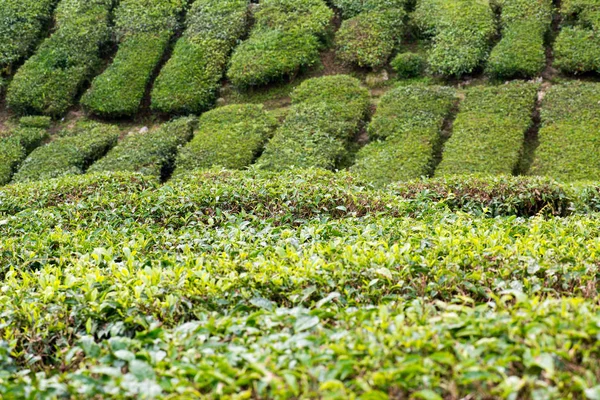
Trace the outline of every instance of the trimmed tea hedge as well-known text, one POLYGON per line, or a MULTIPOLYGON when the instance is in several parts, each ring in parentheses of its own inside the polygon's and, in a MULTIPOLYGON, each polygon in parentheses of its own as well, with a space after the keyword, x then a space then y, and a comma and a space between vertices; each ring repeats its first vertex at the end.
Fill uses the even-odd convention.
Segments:
POLYGON ((246 31, 248 12, 248 0, 196 0, 187 14, 186 23, 187 29, 177 42, 172 56, 160 73, 153 88, 151 106, 153 110, 171 114, 201 113, 213 106, 227 62, 227 57, 238 40, 246 31))
POLYGON ((436 172, 437 176, 478 173, 511 175, 516 170, 523 152, 526 131, 533 125, 532 116, 537 97, 538 84, 517 82, 516 81, 500 86, 478 86, 468 90, 457 117, 454 123, 452 136, 445 144, 441 162, 436 172))
POLYGON ((531 171, 532 175, 542 175, 564 180, 600 180, 600 113, 600 84, 585 82, 571 82, 566 84, 552 86, 549 90, 544 99, 541 112, 542 124, 539 134, 539 146, 536 151, 535 158, 531 171))
POLYGON ((35 149, 23 163, 14 177, 15 182, 35 181, 73 174, 82 174, 96 160, 105 155, 108 150, 115 145, 119 136, 119 129, 115 126, 102 124, 94 122, 80 122, 72 131, 66 132, 63 137, 58 138, 46 145, 35 149))
POLYGON ((487 66, 487 72, 494 76, 501 78, 522 77, 532 77, 540 74, 546 63, 545 44, 545 37, 551 25, 553 9, 552 0, 499 0, 502 8, 502 17, 503 35, 502 39, 494 48, 489 58, 487 66))
POLYGON ((43 140, 47 138, 48 134, 47 130, 48 126, 43 124, 44 121, 29 118, 25 118, 20 121, 20 126, 13 131, 8 137, 0 138, 0 185, 4 185, 10 182, 13 175, 26 157, 30 153, 41 144, 43 140))
POLYGON ((371 183, 382 185, 396 181, 408 180, 430 175, 433 171, 434 153, 441 143, 440 131, 445 119, 449 115, 456 100, 456 93, 452 88, 443 87, 400 86, 387 92, 382 98, 375 115, 368 128, 369 136, 375 141, 367 145, 358 152, 355 164, 351 170, 371 183))
POLYGON ((304 82, 292 93, 292 107, 283 123, 266 147, 265 151, 258 162, 259 168, 274 170, 280 170, 295 167, 316 167, 333 170, 348 152, 348 143, 359 131, 368 112, 369 104, 369 92, 361 86, 357 79, 344 75, 335 75, 311 79, 304 82))
POLYGON ((262 150, 266 141, 270 138, 277 124, 276 120, 265 111, 262 105, 246 104, 242 105, 230 105, 218 108, 202 115, 199 121, 199 126, 194 135, 194 139, 179 152, 176 164, 178 174, 186 173, 195 169, 217 166, 229 169, 241 169, 250 165, 262 150))
MULTIPOLYGON (((357 15, 344 21, 336 35, 336 54, 342 61, 362 67, 378 68, 385 64, 394 50, 400 42, 404 20, 406 14, 404 10, 405 0, 385 1, 377 0, 365 1, 357 15)), ((348 6, 349 10, 342 9, 343 15, 354 14, 357 10, 356 4, 340 1, 338 7, 348 6)))
POLYGON ((600 72, 600 12, 597 2, 588 0, 566 0, 561 3, 561 13, 565 21, 564 26, 557 38, 554 45, 554 50, 555 60, 554 65, 563 72, 573 74, 589 72, 600 72))
POLYGON ((170 1, 156 0, 122 0, 115 12, 116 18, 116 24, 115 31, 120 42, 119 49, 112 63, 104 73, 94 79, 91 87, 82 98, 82 104, 93 113, 108 116, 131 116, 137 113, 153 73, 161 59, 176 28, 178 15, 182 12, 188 0, 174 0, 170 1))
POLYGON ((249 38, 236 48, 232 57, 227 75, 233 85, 240 87, 254 86, 263 84, 295 74, 301 69, 317 64, 319 58, 320 38, 324 36, 333 16, 332 10, 328 8, 323 0, 262 0, 259 5, 255 17, 255 24, 249 38))
POLYGON ((3 0, 0 4, 0 75, 3 69, 8 69, 15 63, 27 56, 41 36, 44 27, 50 21, 53 9, 58 0, 3 0))
POLYGON ((496 32, 496 27, 493 12, 488 1, 456 0, 418 0, 413 19, 425 36, 430 37, 432 41, 428 61, 432 73, 450 76, 458 76, 471 73, 483 64, 488 57, 491 40, 496 32))
POLYGON ((20 113, 38 113, 56 116, 64 114, 71 105, 84 82, 89 79, 99 61, 100 47, 106 43, 109 37, 109 16, 113 0, 62 0, 56 10, 56 31, 43 42, 35 54, 17 72, 8 89, 7 102, 12 109, 20 113))
POLYGON ((106 156, 90 167, 89 172, 120 171, 136 172, 146 175, 163 178, 172 171, 178 150, 192 138, 196 118, 181 118, 165 124, 156 130, 145 133, 132 133, 110 151, 106 156))

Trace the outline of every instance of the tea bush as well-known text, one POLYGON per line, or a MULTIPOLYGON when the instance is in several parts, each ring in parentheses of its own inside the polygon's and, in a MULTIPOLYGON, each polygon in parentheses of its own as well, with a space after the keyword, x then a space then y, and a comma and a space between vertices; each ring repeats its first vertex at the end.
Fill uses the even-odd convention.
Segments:
POLYGON ((35 181, 57 177, 64 175, 81 174, 95 161, 106 154, 109 149, 115 145, 119 136, 119 129, 115 126, 102 124, 94 122, 80 122, 76 128, 46 145, 37 148, 27 157, 14 177, 15 182, 35 181))
POLYGON ((258 5, 258 10, 255 14, 255 24, 248 39, 243 42, 235 49, 231 59, 227 76, 233 85, 240 87, 254 86, 264 84, 295 74, 303 68, 309 67, 317 63, 319 58, 320 40, 325 35, 334 13, 327 6, 323 0, 264 0, 258 5))
POLYGON ((398 54, 391 62, 391 67, 397 72, 398 78, 403 79, 411 78, 416 77, 422 75, 425 70, 427 66, 427 62, 425 58, 421 55, 416 53, 407 53, 398 54))
POLYGON ((429 67, 432 73, 450 76, 458 76, 471 73, 481 66, 487 60, 492 39, 496 32, 494 15, 488 1, 456 0, 418 0, 413 16, 413 20, 425 36, 431 38, 431 47, 428 58, 429 67))
POLYGON ((13 175, 26 157, 47 138, 48 134, 47 130, 48 126, 40 126, 44 121, 37 119, 25 118, 20 121, 20 126, 15 129, 8 137, 0 138, 0 185, 4 185, 10 182, 13 175))
POLYGON ((600 149, 600 137, 599 133, 600 123, 600 87, 597 83, 585 82, 571 82, 566 84, 552 86, 543 100, 541 114, 542 123, 539 134, 539 146, 536 151, 531 174, 547 176, 563 180, 593 180, 600 179, 600 164, 597 158, 597 154, 600 149))
POLYGON ((197 0, 192 5, 186 17, 186 29, 183 35, 177 42, 171 57, 159 74, 153 89, 151 106, 153 110, 171 114, 181 114, 200 113, 212 107, 221 82, 229 54, 238 40, 246 31, 248 12, 248 0, 197 0))
POLYGON ((150 1, 144 0, 122 0, 115 12, 115 32, 120 42, 118 51, 111 65, 99 76, 94 79, 91 87, 82 98, 82 105, 94 113, 106 116, 131 116, 137 113, 153 73, 161 59, 177 26, 178 15, 182 12, 188 0, 165 1, 157 0, 150 1))
POLYGON ((337 75, 311 79, 304 82, 292 93, 292 107, 281 126, 267 145, 263 154, 258 161, 258 167, 271 170, 280 170, 296 167, 300 168, 315 167, 333 170, 348 152, 348 143, 361 129, 369 107, 369 94, 357 79, 344 75, 337 75))
POLYGON ((490 55, 487 66, 487 72, 496 77, 502 78, 521 77, 531 77, 540 74, 546 65, 545 37, 549 30, 552 22, 553 5, 551 0, 501 0, 499 3, 502 10, 502 40, 495 46, 490 55))
POLYGON ((137 172, 146 175, 162 178, 166 177, 173 169, 178 150, 192 138, 196 119, 187 117, 175 120, 164 124, 155 130, 144 133, 131 133, 115 147, 103 158, 91 166, 88 172, 119 171, 137 172))
POLYGON ((449 115, 456 100, 456 94, 453 89, 442 87, 401 86, 387 92, 382 98, 377 110, 368 128, 369 136, 373 141, 359 151, 356 158, 356 163, 351 170, 362 178, 377 185, 382 185, 396 181, 415 179, 432 173, 435 149, 439 148, 441 140, 440 131, 445 119, 449 115))
POLYGON ((0 74, 4 68, 9 68, 14 64, 28 55, 42 35, 44 28, 51 19, 53 9, 58 0, 4 0, 0 5, 0 74))
POLYGON ((477 86, 467 90, 466 97, 454 122, 452 136, 445 144, 441 162, 436 171, 436 176, 479 173, 492 174, 511 174, 516 171, 524 148, 526 131, 533 125, 532 115, 536 103, 539 84, 515 82, 497 86, 477 86))
POLYGON ((243 104, 225 106, 210 111, 202 115, 199 121, 199 126, 194 135, 194 139, 181 150, 177 158, 177 174, 186 173, 195 169, 217 166, 229 169, 241 169, 249 166, 261 152, 267 140, 271 137, 278 122, 266 112, 262 105, 243 104))
POLYGON ((42 43, 36 52, 17 72, 8 89, 7 102, 10 108, 20 113, 34 113, 61 117, 73 103, 82 86, 91 76, 98 65, 100 48, 107 43, 109 36, 109 16, 113 4, 113 0, 62 0, 56 9, 55 20, 56 29, 52 35, 42 43))

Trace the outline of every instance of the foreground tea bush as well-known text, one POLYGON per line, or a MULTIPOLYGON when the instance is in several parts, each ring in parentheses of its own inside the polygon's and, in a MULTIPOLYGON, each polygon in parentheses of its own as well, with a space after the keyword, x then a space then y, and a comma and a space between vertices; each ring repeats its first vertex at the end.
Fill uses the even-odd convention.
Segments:
POLYGON ((247 105, 231 105, 217 108, 202 115, 199 121, 199 126, 195 133, 193 140, 178 153, 176 174, 187 173, 196 169, 218 166, 229 169, 241 169, 249 166, 263 149, 265 143, 272 135, 277 124, 276 120, 267 113, 261 105, 245 104, 247 105))
POLYGON ((400 41, 406 13, 404 9, 406 0, 383 1, 379 0, 369 0, 362 2, 349 2, 341 0, 332 2, 341 10, 343 15, 350 18, 343 21, 341 26, 336 35, 336 55, 345 62, 363 67, 378 68, 385 64, 400 41))
POLYGON ((600 167, 597 156, 600 150, 599 137, 600 120, 599 116, 600 108, 600 87, 597 83, 581 82, 572 82, 567 84, 551 86, 543 101, 541 113, 542 124, 539 134, 540 145, 536 150, 535 159, 530 172, 534 175, 542 175, 568 181, 577 180, 595 180, 600 179, 600 167))
POLYGON ((246 31, 248 8, 248 0, 197 0, 192 5, 186 17, 186 30, 176 44, 172 56, 159 74, 152 92, 151 109, 170 114, 181 114, 200 113, 212 107, 226 67, 229 54, 237 41, 246 31))
POLYGON ((451 76, 458 76, 471 73, 483 64, 488 56, 491 40, 496 31, 493 13, 487 1, 455 0, 418 0, 413 17, 414 21, 425 36, 430 37, 432 42, 428 62, 432 73, 451 76))
POLYGON ((442 87, 401 86, 386 93, 382 98, 368 130, 370 138, 374 140, 359 151, 352 170, 362 178, 377 185, 382 185, 397 181, 408 180, 430 175, 433 171, 434 155, 436 150, 441 144, 440 130, 457 99, 454 89, 442 87))
POLYGON ((318 62, 320 44, 320 38, 324 36, 333 16, 333 11, 327 6, 323 0, 262 0, 255 15, 255 23, 249 38, 237 47, 232 56, 227 76, 234 85, 240 87, 254 86, 268 83, 294 74, 303 68, 310 67, 318 62))
POLYGON ((43 120, 37 121, 31 118, 22 118, 20 126, 13 130, 8 137, 0 138, 0 185, 4 185, 10 182, 13 175, 25 158, 47 138, 48 134, 47 130, 48 125, 44 126, 44 122, 49 123, 49 120, 43 120))
POLYGON ((532 83, 512 82, 498 86, 476 86, 467 91, 465 100, 461 103, 458 115, 454 122, 452 136, 445 144, 441 162, 436 171, 436 176, 480 173, 491 174, 512 174, 518 166, 525 142, 525 133, 533 123, 532 116, 536 101, 539 85, 532 83))
POLYGON ((82 174, 95 161, 104 155, 109 149, 115 145, 119 136, 119 129, 115 126, 102 124, 94 122, 83 122, 71 131, 65 132, 64 136, 56 139, 45 146, 39 147, 32 152, 22 164, 19 170, 14 177, 15 182, 33 181, 58 177, 63 175, 82 174))
POLYGON ((165 1, 159 0, 122 0, 115 12, 116 25, 115 30, 119 43, 119 49, 112 63, 104 73, 94 79, 91 87, 82 98, 82 104, 88 109, 94 113, 106 116, 132 116, 138 111, 152 75, 163 55, 176 28, 178 15, 182 12, 188 0, 165 1))
POLYGON ((598 72, 600 69, 600 53, 598 32, 600 31, 600 13, 595 2, 584 0, 570 0, 561 3, 561 14, 565 22, 563 28, 559 34, 554 44, 555 66, 565 73, 575 74, 589 72, 598 72))
POLYGON ((336 75, 311 79, 304 82, 292 93, 292 107, 283 123, 267 146, 258 163, 259 168, 271 170, 282 170, 294 167, 302 168, 315 167, 333 170, 348 153, 348 145, 350 140, 355 137, 361 127, 368 112, 369 104, 369 92, 360 85, 360 81, 347 75, 336 75))
POLYGON ((81 87, 94 71, 99 62, 99 50, 109 39, 109 15, 113 4, 113 0, 62 0, 57 7, 55 15, 56 31, 41 44, 35 55, 28 59, 18 71, 10 85, 7 94, 7 104, 14 110, 20 113, 36 113, 57 116, 62 116, 73 103, 81 87))
POLYGON ((53 9, 58 0, 4 0, 0 5, 0 75, 3 69, 9 69, 15 63, 27 56, 41 36, 45 26, 51 19, 53 9))
POLYGON ((525 77, 532 77, 541 73, 546 64, 545 37, 549 30, 552 22, 553 5, 551 0, 501 0, 499 4, 502 12, 502 39, 494 48, 488 60, 487 71, 498 78, 525 77))
POLYGON ((145 133, 133 133, 128 136, 99 161, 91 166, 88 172, 121 171, 134 172, 165 179, 173 169, 178 150, 192 138, 196 118, 181 118, 164 124, 155 130, 145 133))

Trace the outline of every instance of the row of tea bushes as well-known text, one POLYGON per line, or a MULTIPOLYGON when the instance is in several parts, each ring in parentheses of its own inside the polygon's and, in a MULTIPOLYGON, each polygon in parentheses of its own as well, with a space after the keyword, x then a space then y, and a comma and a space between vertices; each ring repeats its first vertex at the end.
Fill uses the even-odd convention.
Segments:
POLYGON ((554 45, 555 61, 554 65, 564 72, 573 74, 589 72, 600 72, 600 11, 596 2, 592 0, 568 0, 561 3, 561 14, 564 20, 563 27, 556 40, 554 45))
POLYGON ((248 7, 248 0, 196 0, 192 5, 186 17, 186 30, 176 44, 172 55, 158 76, 151 94, 151 108, 156 111, 172 114, 199 114, 213 106, 227 64, 228 56, 238 40, 247 31, 248 7))
POLYGON ((336 54, 342 61, 362 67, 377 68, 382 67, 387 62, 395 48, 400 44, 404 20, 406 16, 405 7, 406 0, 395 0, 391 1, 377 0, 368 0, 358 4, 344 0, 333 1, 333 5, 340 9, 344 17, 348 18, 343 21, 336 35, 336 54))
POLYGON ((544 69, 546 62, 545 38, 550 29, 553 16, 553 7, 552 0, 500 0, 502 27, 502 39, 494 48, 490 55, 487 66, 487 71, 492 75, 499 78, 528 77, 536 76, 544 69))
POLYGON ((93 81, 91 87, 83 97, 81 102, 83 106, 95 114, 114 117, 131 116, 137 113, 153 73, 161 59, 177 26, 179 15, 183 10, 188 0, 165 1, 161 0, 122 0, 115 11, 115 31, 119 44, 119 49, 111 65, 93 81))
POLYGON ((180 151, 177 157, 176 174, 183 174, 198 169, 204 169, 217 166, 229 169, 242 169, 251 165, 263 149, 265 144, 272 136, 278 121, 265 111, 262 105, 248 104, 222 106, 200 116, 198 128, 195 132, 193 140, 180 151))
POLYGON ((47 117, 23 117, 20 122, 19 126, 12 131, 7 137, 0 138, 0 185, 8 184, 11 181, 14 174, 25 158, 47 138, 50 121, 47 117))
POLYGON ((196 124, 196 117, 185 117, 164 124, 155 130, 144 133, 131 133, 108 153, 107 155, 91 166, 88 173, 111 171, 134 172, 158 178, 165 178, 173 170, 175 159, 180 148, 192 138, 194 128, 196 124))
POLYGON ((227 75, 232 84, 239 87, 245 87, 265 84, 297 73, 302 69, 315 65, 319 60, 319 50, 321 46, 321 40, 326 34, 334 13, 323 0, 261 0, 255 15, 255 23, 249 37, 234 50, 227 75))
POLYGON ((556 179, 569 180, 600 180, 600 163, 597 158, 600 151, 600 84, 587 82, 572 82, 564 84, 552 86, 547 93, 542 104, 541 114, 542 124, 539 134, 539 146, 536 151, 531 173, 538 175, 545 175, 556 179))
POLYGON ((4 68, 9 69, 15 63, 27 56, 37 42, 42 36, 42 32, 51 19, 53 10, 58 0, 3 0, 0 4, 0 76, 4 68))
POLYGON ((113 0, 62 0, 56 9, 55 18, 56 31, 42 43, 35 54, 18 70, 8 89, 7 100, 9 107, 20 113, 39 113, 54 116, 62 116, 73 103, 81 87, 93 74, 100 61, 100 48, 106 44, 110 37, 109 18, 113 4, 113 0))
POLYGON ((484 64, 488 57, 492 39, 496 33, 496 24, 493 12, 488 1, 456 0, 418 0, 413 17, 414 22, 421 31, 424 36, 431 38, 431 47, 429 51, 428 62, 431 73, 449 76, 458 76, 471 73, 484 64))
POLYGON ((120 133, 118 127, 89 121, 91 122, 81 122, 71 130, 63 132, 63 136, 56 139, 46 145, 37 148, 27 157, 14 177, 15 182, 37 181, 72 174, 82 174, 95 161, 105 155, 107 151, 115 145, 120 133))
POLYGON ((292 93, 292 106, 280 128, 276 132, 258 161, 258 168, 273 170, 280 170, 296 167, 300 168, 315 167, 333 170, 338 166, 342 159, 348 155, 349 144, 362 127, 369 110, 369 92, 361 86, 360 81, 347 75, 335 75, 311 79, 304 82, 292 93))
POLYGON ((453 126, 453 133, 449 140, 445 143, 441 161, 435 173, 438 176, 458 174, 511 174, 517 171, 524 148, 526 133, 533 123, 532 116, 536 103, 539 85, 534 83, 526 83, 516 81, 498 86, 477 86, 467 90, 465 99, 461 104, 460 109, 453 126))
POLYGON ((375 115, 368 128, 369 135, 372 141, 358 152, 355 164, 351 170, 375 185, 383 185, 397 181, 403 181, 431 175, 433 171, 435 154, 441 144, 441 130, 444 122, 457 100, 455 91, 449 87, 423 86, 401 86, 387 92, 382 98, 375 115))

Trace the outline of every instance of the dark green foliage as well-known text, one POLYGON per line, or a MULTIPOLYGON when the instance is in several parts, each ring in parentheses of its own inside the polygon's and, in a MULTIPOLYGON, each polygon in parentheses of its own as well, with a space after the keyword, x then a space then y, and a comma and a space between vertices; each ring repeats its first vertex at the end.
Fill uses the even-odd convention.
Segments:
POLYGON ((545 36, 551 26, 553 9, 552 0, 499 0, 502 11, 502 39, 493 50, 488 61, 487 72, 494 76, 501 78, 522 77, 530 77, 540 74, 544 67, 546 62, 545 45, 545 36))
POLYGON ((175 114, 201 113, 213 106, 227 62, 228 55, 242 34, 246 31, 248 8, 248 0, 196 0, 186 16, 186 30, 183 35, 177 42, 172 56, 160 73, 155 83, 152 93, 152 109, 161 112, 175 114))
POLYGON ((337 75, 311 79, 304 82, 292 93, 293 105, 282 125, 268 144, 263 155, 258 162, 259 167, 272 170, 279 170, 295 167, 318 167, 328 169, 335 169, 339 162, 347 153, 348 143, 358 132, 368 111, 369 103, 368 91, 361 87, 358 80, 345 75, 337 75))
POLYGON ((13 130, 8 137, 0 138, 0 185, 4 185, 10 182, 13 175, 26 157, 30 153, 46 139, 48 135, 47 129, 49 126, 49 121, 43 117, 25 117, 21 119, 19 127, 13 130))
POLYGON ((247 105, 232 105, 221 107, 203 114, 199 121, 199 126, 194 135, 194 139, 178 153, 176 174, 187 173, 196 169, 217 166, 229 169, 241 169, 250 165, 263 148, 266 141, 271 137, 278 122, 264 110, 262 105, 245 104, 247 105))
POLYGON ((556 40, 554 47, 555 61, 554 65, 563 72, 573 74, 592 72, 600 72, 600 10, 596 1, 590 0, 563 0, 561 4, 561 14, 565 21, 565 25, 556 40))
POLYGON ((336 54, 342 61, 362 67, 379 68, 385 64, 400 41, 405 13, 404 8, 384 8, 360 13, 356 16, 344 21, 336 35, 336 54))
POLYGON ((255 25, 249 38, 236 48, 232 56, 227 76, 235 86, 243 87, 260 85, 295 74, 301 69, 314 65, 318 60, 320 44, 320 37, 324 36, 333 14, 322 0, 263 0, 260 4, 255 15, 255 25))
POLYGON ((35 43, 40 39, 44 25, 51 19, 52 9, 58 0, 3 0, 0 4, 0 75, 4 68, 8 68, 13 64, 28 55, 35 43))
POLYGON ((532 115, 537 98, 538 84, 515 82, 497 86, 478 86, 468 90, 454 124, 451 138, 446 142, 441 162, 436 172, 437 176, 478 173, 493 174, 512 174, 518 166, 525 142, 525 134, 532 124, 532 115))
POLYGON ((548 176, 556 179, 567 180, 600 180, 600 160, 598 156, 600 152, 600 85, 596 83, 572 82, 567 84, 557 85, 550 88, 543 101, 541 114, 542 124, 539 134, 539 146, 536 151, 534 163, 530 174, 548 176))
POLYGON ((109 68, 94 80, 91 87, 82 99, 82 104, 88 109, 94 113, 106 116, 132 116, 138 111, 153 72, 160 61, 164 53, 177 24, 177 17, 182 11, 187 1, 183 0, 164 1, 160 0, 122 0, 116 11, 116 25, 115 29, 120 40, 119 50, 109 68))
POLYGON ((62 0, 58 6, 56 12, 56 31, 42 43, 36 53, 18 71, 8 89, 7 98, 8 105, 14 110, 20 113, 39 113, 54 116, 59 116, 65 113, 72 104, 81 87, 94 71, 98 64, 100 47, 106 43, 109 37, 109 16, 113 0, 62 0))
POLYGON ((423 74, 426 69, 427 65, 427 61, 422 55, 415 53, 401 53, 394 58, 391 63, 392 68, 397 72, 398 78, 402 79, 406 79, 410 78, 417 77, 423 74))
POLYGON ((361 13, 376 10, 404 9, 412 0, 330 0, 333 6, 340 10, 344 19, 352 18, 361 13))
POLYGON ((15 182, 35 181, 73 174, 82 174, 96 160, 103 156, 116 143, 119 136, 119 131, 117 127, 93 122, 83 122, 78 124, 76 128, 46 145, 38 148, 32 152, 22 164, 19 170, 14 177, 15 182))
POLYGON ((172 170, 178 150, 192 138, 196 118, 181 118, 165 124, 156 130, 145 133, 132 133, 116 146, 103 158, 91 166, 88 172, 120 171, 137 172, 147 176, 162 177, 167 173, 172 170))
POLYGON ((368 129, 369 135, 373 142, 367 145, 358 152, 356 163, 351 170, 362 178, 378 186, 397 181, 408 180, 431 174, 433 165, 435 149, 441 144, 440 131, 456 100, 455 90, 445 87, 400 86, 386 93, 382 98, 375 115, 368 129))
POLYGON ((450 76, 458 76, 471 73, 480 66, 488 57, 490 42, 496 31, 493 13, 488 1, 456 0, 418 0, 416 9, 413 15, 413 19, 425 36, 431 37, 432 43, 429 52, 428 63, 432 73, 450 76))

